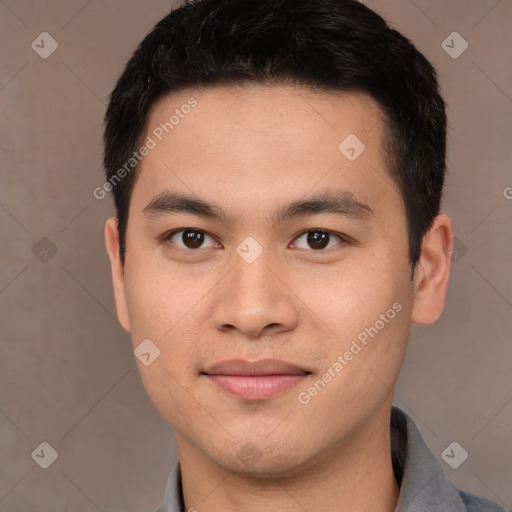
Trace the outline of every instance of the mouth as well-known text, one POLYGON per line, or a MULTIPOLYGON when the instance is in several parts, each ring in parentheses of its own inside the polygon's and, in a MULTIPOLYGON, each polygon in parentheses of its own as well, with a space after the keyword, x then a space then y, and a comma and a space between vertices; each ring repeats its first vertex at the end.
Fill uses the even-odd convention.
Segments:
POLYGON ((267 359, 253 362, 238 359, 219 362, 200 373, 222 391, 246 400, 264 400, 277 395, 297 385, 313 373, 308 370, 284 361, 267 359))

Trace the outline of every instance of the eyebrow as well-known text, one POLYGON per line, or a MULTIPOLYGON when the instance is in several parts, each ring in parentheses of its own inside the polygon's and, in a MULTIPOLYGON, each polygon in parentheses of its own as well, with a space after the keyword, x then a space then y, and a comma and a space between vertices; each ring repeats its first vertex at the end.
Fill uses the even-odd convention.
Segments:
MULTIPOLYGON (((351 191, 344 189, 328 189, 305 199, 296 200, 286 205, 278 207, 269 217, 270 222, 275 226, 288 220, 308 215, 321 214, 333 214, 361 221, 367 221, 375 217, 375 212, 368 204, 357 199, 351 191)), ((164 191, 151 200, 143 209, 143 214, 148 218, 182 212, 209 219, 215 219, 225 223, 229 221, 229 217, 219 205, 206 202, 200 198, 164 191)))

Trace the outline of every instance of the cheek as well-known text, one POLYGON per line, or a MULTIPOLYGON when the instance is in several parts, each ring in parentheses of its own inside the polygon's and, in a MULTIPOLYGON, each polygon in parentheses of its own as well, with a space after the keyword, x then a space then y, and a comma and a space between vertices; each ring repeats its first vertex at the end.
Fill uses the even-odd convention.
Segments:
POLYGON ((134 344, 138 343, 140 338, 149 338, 153 340, 164 340, 172 331, 173 326, 177 324, 185 313, 184 309, 188 301, 186 296, 187 290, 182 284, 173 280, 170 276, 165 274, 148 261, 146 264, 137 266, 133 265, 127 266, 125 273, 126 294, 134 344))
POLYGON ((341 339, 346 339, 355 334, 357 330, 372 324, 401 296, 401 288, 400 277, 390 265, 376 264, 377 257, 369 258, 354 258, 351 262, 345 261, 338 265, 322 269, 317 269, 309 273, 298 273, 294 280, 293 291, 303 301, 304 307, 312 313, 312 319, 324 330, 326 335, 334 336, 341 339))
POLYGON ((325 369, 331 368, 337 361, 338 356, 346 357, 347 362, 332 388, 340 390, 350 390, 351 395, 362 399, 361 392, 366 389, 378 394, 387 392, 379 380, 390 383, 394 382, 404 355, 410 325, 409 268, 400 270, 403 265, 392 259, 391 254, 378 256, 374 254, 369 258, 358 258, 357 263, 340 267, 337 271, 315 276, 296 292, 299 297, 306 297, 305 302, 314 314, 309 317, 325 335, 324 342, 317 341, 318 348, 322 347, 322 358, 325 369))
POLYGON ((195 347, 186 331, 187 326, 197 324, 194 315, 197 307, 199 290, 185 287, 184 283, 153 269, 148 264, 140 268, 127 267, 125 275, 127 300, 130 315, 132 343, 134 350, 144 339, 149 339, 159 349, 159 354, 150 365, 146 366, 139 361, 136 361, 145 390, 158 411, 166 420, 174 425, 179 425, 182 418, 189 418, 200 414, 201 410, 196 401, 192 400, 184 390, 190 386, 197 355, 195 347))
POLYGON ((204 300, 210 288, 214 285, 215 279, 210 281, 181 273, 171 269, 163 270, 161 265, 153 266, 146 264, 139 268, 129 267, 125 275, 127 300, 130 318, 132 341, 134 348, 144 339, 149 338, 160 350, 159 362, 171 371, 185 378, 186 372, 196 364, 198 345, 205 337, 203 333, 208 329, 208 317, 204 300))

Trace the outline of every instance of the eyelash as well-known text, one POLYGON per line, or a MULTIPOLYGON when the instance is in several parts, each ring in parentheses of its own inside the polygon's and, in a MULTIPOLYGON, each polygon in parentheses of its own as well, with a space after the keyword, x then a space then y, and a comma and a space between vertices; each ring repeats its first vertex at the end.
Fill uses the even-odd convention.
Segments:
MULTIPOLYGON (((351 239, 347 235, 343 235, 339 233, 321 228, 314 228, 301 231, 293 239, 293 241, 308 233, 317 232, 326 233, 332 236, 338 237, 341 241, 336 247, 328 249, 316 249, 318 250, 309 249, 314 252, 326 252, 334 250, 339 246, 342 247, 350 243, 351 239)), ((163 243, 169 242, 170 240, 175 234, 186 231, 192 231, 202 233, 210 237, 216 241, 215 237, 206 231, 195 228, 179 228, 166 233, 160 238, 163 243)), ((206 248, 202 248, 192 249, 176 246, 176 248, 188 251, 197 252, 203 249, 208 249, 206 248)))

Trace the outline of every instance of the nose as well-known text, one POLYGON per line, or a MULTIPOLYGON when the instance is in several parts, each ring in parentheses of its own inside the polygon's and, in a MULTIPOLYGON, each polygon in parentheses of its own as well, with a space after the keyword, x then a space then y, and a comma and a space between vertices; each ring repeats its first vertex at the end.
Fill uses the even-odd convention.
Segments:
POLYGON ((213 300, 212 323, 215 328, 221 331, 237 333, 252 338, 259 338, 263 336, 273 335, 294 329, 298 324, 300 302, 291 289, 290 277, 282 263, 268 253, 264 251, 255 261, 249 263, 237 255, 234 259, 234 264, 231 270, 214 290, 213 300))

